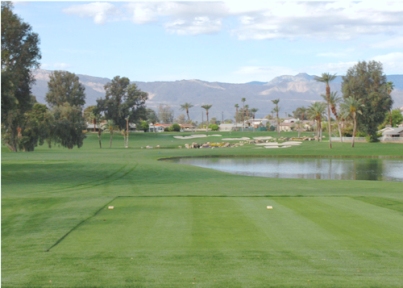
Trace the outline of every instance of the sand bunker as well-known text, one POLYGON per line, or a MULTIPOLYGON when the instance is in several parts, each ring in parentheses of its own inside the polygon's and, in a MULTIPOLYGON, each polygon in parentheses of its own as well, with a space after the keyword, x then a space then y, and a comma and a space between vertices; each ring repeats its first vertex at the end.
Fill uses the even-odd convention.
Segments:
POLYGON ((254 145, 259 146, 276 146, 283 145, 278 143, 279 142, 270 142, 268 143, 257 143, 254 145))
POLYGON ((283 146, 276 146, 272 145, 274 146, 265 146, 263 147, 268 149, 281 148, 287 148, 292 147, 287 145, 283 146))
POLYGON ((217 137, 221 137, 222 135, 215 134, 211 135, 200 134, 198 135, 182 136, 173 136, 174 138, 179 139, 190 139, 199 138, 212 137, 210 136, 217 137))
POLYGON ((264 136, 260 137, 253 137, 253 139, 258 140, 269 140, 273 138, 274 137, 268 136, 264 136))
POLYGON ((299 145, 303 142, 293 141, 289 141, 287 142, 283 142, 282 145, 299 145))
POLYGON ((240 138, 224 138, 221 140, 226 141, 237 141, 242 140, 240 141, 245 140, 250 140, 250 138, 248 137, 242 137, 240 138))

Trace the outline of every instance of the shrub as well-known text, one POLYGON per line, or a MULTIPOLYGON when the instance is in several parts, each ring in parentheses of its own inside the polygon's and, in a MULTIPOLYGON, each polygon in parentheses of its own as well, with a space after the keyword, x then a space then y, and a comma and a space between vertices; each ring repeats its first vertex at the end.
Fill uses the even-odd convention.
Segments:
POLYGON ((171 132, 172 131, 178 132, 181 131, 181 125, 180 127, 178 123, 175 123, 171 125, 172 126, 168 128, 172 128, 171 132))
POLYGON ((219 130, 219 126, 216 124, 210 124, 209 127, 212 131, 218 131, 219 130))
POLYGON ((142 122, 141 120, 140 126, 143 131, 144 129, 144 132, 147 132, 149 129, 149 124, 148 122, 143 120, 142 122))

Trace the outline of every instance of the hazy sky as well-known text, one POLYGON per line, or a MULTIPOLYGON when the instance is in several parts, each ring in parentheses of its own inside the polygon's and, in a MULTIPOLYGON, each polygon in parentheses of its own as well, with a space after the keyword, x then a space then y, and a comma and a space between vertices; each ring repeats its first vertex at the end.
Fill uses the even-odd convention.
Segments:
POLYGON ((196 1, 176 2, 172 1, 134 2, 14 2, 14 12, 33 27, 33 31, 39 34, 41 41, 41 68, 52 70, 67 70, 74 73, 111 78, 117 75, 129 77, 131 81, 155 81, 193 79, 234 83, 243 83, 251 81, 269 81, 279 75, 294 75, 303 71, 314 76, 326 72, 342 74, 359 61, 377 60, 383 62, 385 74, 403 74, 403 1, 354 1, 317 2, 244 0, 240 1, 196 1))

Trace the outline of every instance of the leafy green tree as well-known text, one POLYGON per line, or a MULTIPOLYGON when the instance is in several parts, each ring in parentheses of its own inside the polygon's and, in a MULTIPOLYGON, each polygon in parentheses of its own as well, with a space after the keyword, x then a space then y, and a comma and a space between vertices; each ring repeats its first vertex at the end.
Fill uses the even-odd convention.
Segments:
POLYGON ((207 105, 203 105, 201 106, 204 110, 205 108, 207 120, 206 131, 208 131, 209 117, 209 112, 208 114, 209 109, 213 106, 209 104, 207 105))
POLYGON ((19 144, 19 149, 25 151, 34 151, 35 147, 39 145, 43 145, 46 139, 50 143, 49 139, 51 136, 51 129, 54 123, 54 119, 52 114, 44 104, 35 103, 30 111, 26 112, 24 116, 24 120, 21 126, 21 132, 19 144))
POLYGON ((309 118, 316 121, 317 135, 318 142, 319 141, 321 141, 322 135, 321 136, 322 128, 322 119, 324 115, 326 108, 326 104, 322 102, 314 102, 308 107, 307 114, 309 118))
POLYGON ((390 125, 391 127, 395 127, 402 123, 403 123, 403 116, 400 110, 401 109, 394 109, 389 112, 386 113, 384 122, 382 123, 380 127, 381 129, 385 127, 386 125, 390 125))
POLYGON ((61 105, 54 106, 52 111, 55 121, 53 131, 52 133, 53 139, 56 143, 60 143, 64 147, 71 149, 76 145, 79 149, 83 144, 83 140, 85 139, 85 135, 82 131, 86 129, 86 124, 84 119, 82 115, 82 111, 81 107, 75 105, 71 105, 67 102, 63 102, 65 104, 61 105))
POLYGON ((353 148, 354 146, 355 138, 357 127, 357 114, 362 114, 362 110, 361 109, 366 107, 362 104, 362 99, 357 99, 351 96, 346 98, 345 98, 343 103, 341 103, 341 110, 342 108, 344 114, 346 114, 350 115, 353 121, 352 145, 353 148))
POLYGON ((67 102, 72 106, 77 106, 81 107, 85 105, 85 88, 79 81, 79 77, 72 73, 65 71, 54 71, 49 75, 48 87, 48 91, 46 95, 46 100, 50 107, 58 106, 62 105, 67 102))
POLYGON ((143 131, 146 132, 149 130, 149 123, 147 121, 143 120, 140 122, 140 126, 143 131))
POLYGON ((326 93, 324 96, 325 100, 326 98, 327 106, 327 111, 328 123, 329 141, 329 148, 332 148, 331 133, 331 122, 330 105, 331 107, 330 100, 330 96, 331 94, 330 87, 329 83, 336 78, 336 75, 332 75, 329 73, 321 73, 323 74, 319 77, 316 76, 315 79, 316 81, 321 82, 326 84, 326 93))
MULTIPOLYGON (((386 83, 386 90, 388 94, 388 95, 392 95, 391 94, 394 88, 394 83, 389 81, 389 82, 386 83)), ((392 116, 392 110, 390 110, 389 113, 389 122, 391 126, 392 127, 393 127, 392 116)))
POLYGON ((181 105, 181 110, 185 110, 187 115, 188 121, 190 121, 189 113, 189 109, 193 107, 195 107, 190 103, 186 103, 188 102, 184 103, 185 104, 181 105))
POLYGON ((104 86, 106 94, 104 98, 97 99, 97 112, 104 113, 106 119, 113 120, 116 126, 118 126, 120 130, 125 129, 126 123, 126 118, 129 117, 129 122, 137 122, 140 118, 146 114, 145 103, 148 98, 148 94, 137 88, 136 84, 130 82, 130 80, 126 77, 115 76, 112 81, 108 83, 104 86))
POLYGON ((39 46, 40 41, 37 33, 32 32, 32 27, 28 24, 22 21, 17 15, 13 13, 13 7, 12 2, 1 2, 1 96, 1 120, 4 131, 1 135, 6 135, 5 142, 11 150, 17 152, 18 146, 18 130, 21 130, 21 125, 24 120, 24 114, 32 108, 33 104, 31 100, 31 87, 34 82, 34 78, 32 74, 32 70, 38 68, 41 57, 39 46))
POLYGON ((393 101, 387 90, 388 88, 385 75, 383 73, 382 63, 374 61, 364 62, 359 62, 347 71, 346 76, 343 76, 342 90, 344 99, 351 97, 355 98, 357 101, 361 101, 364 105, 361 110, 362 114, 357 115, 358 130, 359 130, 368 134, 371 142, 377 141, 377 127, 384 121, 385 113, 391 109, 393 101))
POLYGON ((154 124, 159 122, 159 120, 157 114, 153 109, 147 108, 146 111, 146 119, 147 119, 149 123, 154 123, 154 124))

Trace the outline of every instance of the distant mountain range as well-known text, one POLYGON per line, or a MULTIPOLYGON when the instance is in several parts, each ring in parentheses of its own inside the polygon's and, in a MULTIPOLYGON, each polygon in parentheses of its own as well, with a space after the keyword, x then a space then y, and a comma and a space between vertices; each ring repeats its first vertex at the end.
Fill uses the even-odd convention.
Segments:
MULTIPOLYGON (((157 110, 159 104, 168 104, 175 110, 175 118, 185 112, 180 110, 180 105, 188 102, 195 106, 189 110, 190 117, 196 121, 202 121, 202 113, 205 120, 205 110, 199 106, 211 103, 212 107, 209 111, 209 118, 215 117, 219 120, 224 119, 233 119, 235 112, 235 103, 242 107, 242 98, 246 98, 245 105, 249 105, 249 108, 257 108, 256 118, 261 118, 271 113, 274 106, 271 100, 280 98, 280 117, 290 114, 298 107, 303 106, 308 107, 312 102, 324 100, 320 95, 325 93, 325 85, 314 80, 315 76, 304 73, 300 73, 294 76, 285 75, 277 77, 268 82, 261 82, 255 81, 242 84, 236 84, 216 82, 209 82, 195 79, 191 80, 144 82, 134 81, 138 88, 149 93, 149 99, 146 104, 151 109, 157 110)), ((98 98, 105 97, 104 85, 112 80, 110 79, 77 74, 80 80, 86 89, 86 106, 95 105, 98 98)), ((46 103, 45 96, 48 90, 47 85, 51 71, 39 69, 35 72, 36 84, 31 88, 39 103, 46 103)), ((403 107, 403 75, 387 75, 388 81, 392 81, 395 87, 392 96, 394 101, 393 108, 403 107)), ((338 76, 331 83, 331 91, 337 91, 341 97, 342 76, 338 76)))

